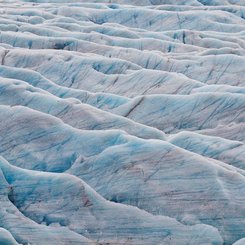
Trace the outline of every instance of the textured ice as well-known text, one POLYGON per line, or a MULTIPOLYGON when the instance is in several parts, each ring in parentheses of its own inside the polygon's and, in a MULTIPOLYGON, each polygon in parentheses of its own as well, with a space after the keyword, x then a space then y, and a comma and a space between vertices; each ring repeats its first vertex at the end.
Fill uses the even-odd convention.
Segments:
POLYGON ((244 160, 245 158, 245 147, 242 142, 229 140, 223 138, 211 136, 206 136, 191 132, 182 131, 182 132, 172 136, 169 141, 174 144, 189 151, 197 153, 201 155, 216 159, 245 170, 244 160))
POLYGON ((113 0, 2 0, 0 4, 0 245, 58 245, 79 244, 184 245, 245 245, 245 44, 245 2, 241 0, 113 0))
POLYGON ((6 221, 0 224, 6 226, 11 225, 11 219, 17 219, 22 216, 24 225, 20 227, 8 227, 18 238, 23 244, 29 241, 34 244, 44 244, 48 242, 50 244, 89 244, 94 240, 98 243, 122 243, 143 244, 165 242, 173 241, 174 244, 188 243, 193 244, 193 238, 200 244, 221 244, 222 240, 217 230, 209 226, 204 225, 186 226, 177 222, 176 220, 166 217, 152 215, 133 207, 118 204, 116 205, 105 200, 86 184, 81 180, 73 176, 66 174, 57 174, 36 172, 19 169, 10 165, 3 159, 1 159, 2 178, 1 185, 5 185, 5 199, 10 199, 3 204, 3 209, 9 209, 3 211, 3 216, 6 216, 6 221), (30 225, 30 217, 35 227, 31 235, 28 231, 30 225), (42 240, 40 240, 40 236, 46 229, 47 235, 43 234, 42 240), (12 214, 8 216, 5 212, 9 212, 12 214), (84 238, 85 236, 91 239, 91 241, 84 238))
POLYGON ((0 243, 4 245, 16 245, 18 244, 13 237, 10 232, 2 228, 0 228, 0 243))

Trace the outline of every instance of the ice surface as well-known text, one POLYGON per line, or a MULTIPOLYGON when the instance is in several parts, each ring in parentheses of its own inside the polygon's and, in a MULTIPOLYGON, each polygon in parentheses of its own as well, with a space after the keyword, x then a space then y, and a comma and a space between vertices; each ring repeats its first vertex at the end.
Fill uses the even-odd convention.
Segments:
POLYGON ((243 245, 245 242, 245 238, 241 239, 238 241, 233 244, 235 245, 243 245))
POLYGON ((0 228, 0 243, 3 245, 16 245, 18 244, 13 237, 10 232, 2 228, 0 228))
POLYGON ((2 170, 1 185, 5 185, 5 196, 2 208, 1 216, 5 216, 6 220, 0 224, 5 227, 7 226, 20 242, 24 243, 29 242, 35 244, 43 244, 47 243, 52 244, 90 244, 93 240, 99 243, 105 243, 109 242, 115 244, 127 243, 128 241, 133 244, 155 244, 161 242, 166 242, 173 241, 174 244, 184 244, 183 243, 195 244, 194 241, 200 244, 222 244, 222 240, 217 230, 212 227, 204 225, 186 226, 171 218, 160 216, 154 216, 150 214, 133 207, 118 204, 118 206, 105 200, 86 184, 81 180, 71 175, 65 174, 57 174, 37 172, 19 169, 10 165, 2 158, 0 164, 2 170), (14 223, 18 225, 10 228, 10 224, 20 216, 23 223, 21 227, 17 219, 14 223), (91 241, 87 240, 83 236, 90 237, 91 241), (33 222, 33 228, 29 225, 33 222), (124 230, 128 232, 121 232, 124 230))
POLYGON ((241 245, 245 243, 245 73, 245 2, 241 0, 88 0, 2 0, 0 6, 0 245, 32 244, 45 245, 89 244, 174 245, 208 245, 241 245))

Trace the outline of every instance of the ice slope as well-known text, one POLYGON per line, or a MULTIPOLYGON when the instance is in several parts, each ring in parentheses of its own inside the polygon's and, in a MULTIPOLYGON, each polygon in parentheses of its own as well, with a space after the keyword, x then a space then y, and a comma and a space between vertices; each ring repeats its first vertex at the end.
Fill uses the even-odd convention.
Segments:
POLYGON ((197 93, 186 96, 187 95, 159 95, 139 96, 124 104, 112 110, 115 113, 129 118, 144 124, 155 127, 167 133, 177 132, 184 129, 187 130, 194 130, 211 129, 216 127, 219 125, 224 125, 235 124, 239 127, 244 128, 245 110, 245 98, 244 94, 220 93, 197 93))
POLYGON ((61 100, 59 97, 54 96, 44 90, 39 89, 19 80, 2 79, 2 77, 0 87, 0 100, 2 105, 22 105, 57 117, 61 119, 66 123, 78 129, 92 129, 101 130, 110 129, 113 125, 115 129, 121 129, 133 135, 144 138, 153 138, 164 139, 164 133, 154 128, 151 128, 129 120, 123 117, 120 117, 110 113, 102 111, 88 105, 80 103, 79 101, 70 99, 70 98, 61 100))
POLYGON ((124 203, 136 206, 156 215, 164 215, 172 217, 189 225, 201 223, 209 224, 219 228, 222 235, 226 240, 231 241, 239 238, 244 231, 245 224, 243 219, 233 217, 243 217, 245 213, 243 204, 244 198, 242 194, 245 190, 244 171, 213 161, 192 154, 166 142, 158 140, 144 140, 124 134, 120 131, 82 131, 66 125, 55 117, 20 106, 0 106, 1 116, 6 119, 1 121, 1 149, 1 155, 14 165, 27 169, 33 169, 42 171, 61 172, 66 171, 83 179, 107 199, 116 202, 124 203), (217 207, 222 208, 223 213, 217 213, 217 207), (225 224, 219 221, 225 219, 225 224))
POLYGON ((168 217, 154 216, 138 209, 134 207, 110 203, 100 196, 85 183, 72 175, 62 174, 43 173, 19 169, 10 165, 1 157, 1 185, 5 185, 4 192, 5 196, 2 208, 2 216, 7 218, 0 225, 8 227, 21 243, 29 242, 35 244, 104 244, 155 244, 161 242, 167 243, 170 241, 176 244, 181 244, 185 243, 194 244, 222 244, 222 240, 217 230, 209 226, 204 225, 186 226, 168 217), (20 230, 18 227, 10 227, 11 219, 17 219, 21 217, 24 223, 20 230), (84 237, 92 238, 96 243, 88 240, 84 237), (33 228, 30 227, 30 223, 33 223, 33 228), (39 227, 39 231, 34 229, 39 227), (33 234, 29 233, 33 229, 33 234))
POLYGON ((245 235, 245 147, 245 4, 243 0, 85 0, 2 0, 0 4, 0 215, 0 244, 38 244, 42 245, 91 244, 144 244, 149 245, 184 244, 243 244, 245 235))
POLYGON ((234 245, 240 245, 244 244, 245 240, 245 237, 244 239, 240 239, 240 240, 234 243, 234 245))
POLYGON ((245 170, 244 160, 245 158, 245 147, 243 143, 238 141, 227 140, 223 138, 211 136, 206 136, 191 132, 181 131, 183 132, 178 133, 175 135, 170 136, 169 141, 171 143, 189 151, 197 153, 203 156, 205 156, 219 160, 239 168, 245 170))
POLYGON ((2 228, 0 228, 0 240, 1 244, 8 245, 16 245, 18 244, 10 233, 6 230, 2 228))

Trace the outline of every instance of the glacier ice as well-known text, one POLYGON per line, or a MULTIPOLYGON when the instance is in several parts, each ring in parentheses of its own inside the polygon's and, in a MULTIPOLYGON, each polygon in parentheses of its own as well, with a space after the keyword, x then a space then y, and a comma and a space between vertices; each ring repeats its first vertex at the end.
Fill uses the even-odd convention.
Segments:
POLYGON ((16 245, 18 244, 13 237, 10 232, 2 228, 0 228, 0 243, 4 245, 16 245))
MULTIPOLYGON (((29 241, 34 244, 43 244, 47 243, 52 244, 90 244, 93 240, 99 243, 127 243, 128 241, 133 244, 168 242, 172 240, 174 244, 181 244, 185 243, 194 244, 192 240, 201 244, 222 244, 222 239, 217 230, 212 227, 204 225, 186 226, 171 218, 160 216, 154 216, 150 214, 133 207, 122 205, 116 205, 107 201, 100 196, 90 187, 81 180, 71 175, 66 174, 48 173, 35 172, 28 170, 24 170, 11 166, 6 160, 1 159, 1 168, 2 172, 1 185, 5 185, 5 202, 3 202, 3 210, 1 216, 7 217, 0 224, 7 227, 11 232, 17 236, 19 241, 25 243, 29 241), (13 227, 11 227, 11 220, 20 218, 21 216, 24 224, 13 227), (32 228, 30 220, 34 223, 32 228), (91 238, 90 242, 85 237, 91 238), (28 229, 32 230, 31 234, 28 229)), ((15 223, 19 224, 16 219, 15 223)))
POLYGON ((184 245, 232 245, 245 244, 245 39, 245 2, 241 0, 129 0, 1 0, 0 5, 0 216, 0 245, 34 244, 41 245, 93 244, 184 245))

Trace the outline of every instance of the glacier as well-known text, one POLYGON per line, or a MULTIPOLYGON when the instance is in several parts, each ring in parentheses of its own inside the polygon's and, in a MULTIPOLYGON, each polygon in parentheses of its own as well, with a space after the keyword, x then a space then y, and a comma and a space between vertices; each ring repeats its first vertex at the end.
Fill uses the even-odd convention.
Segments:
POLYGON ((90 245, 127 245, 245 245, 245 0, 21 0, 1 0, 0 5, 0 216, 0 245, 90 245))

